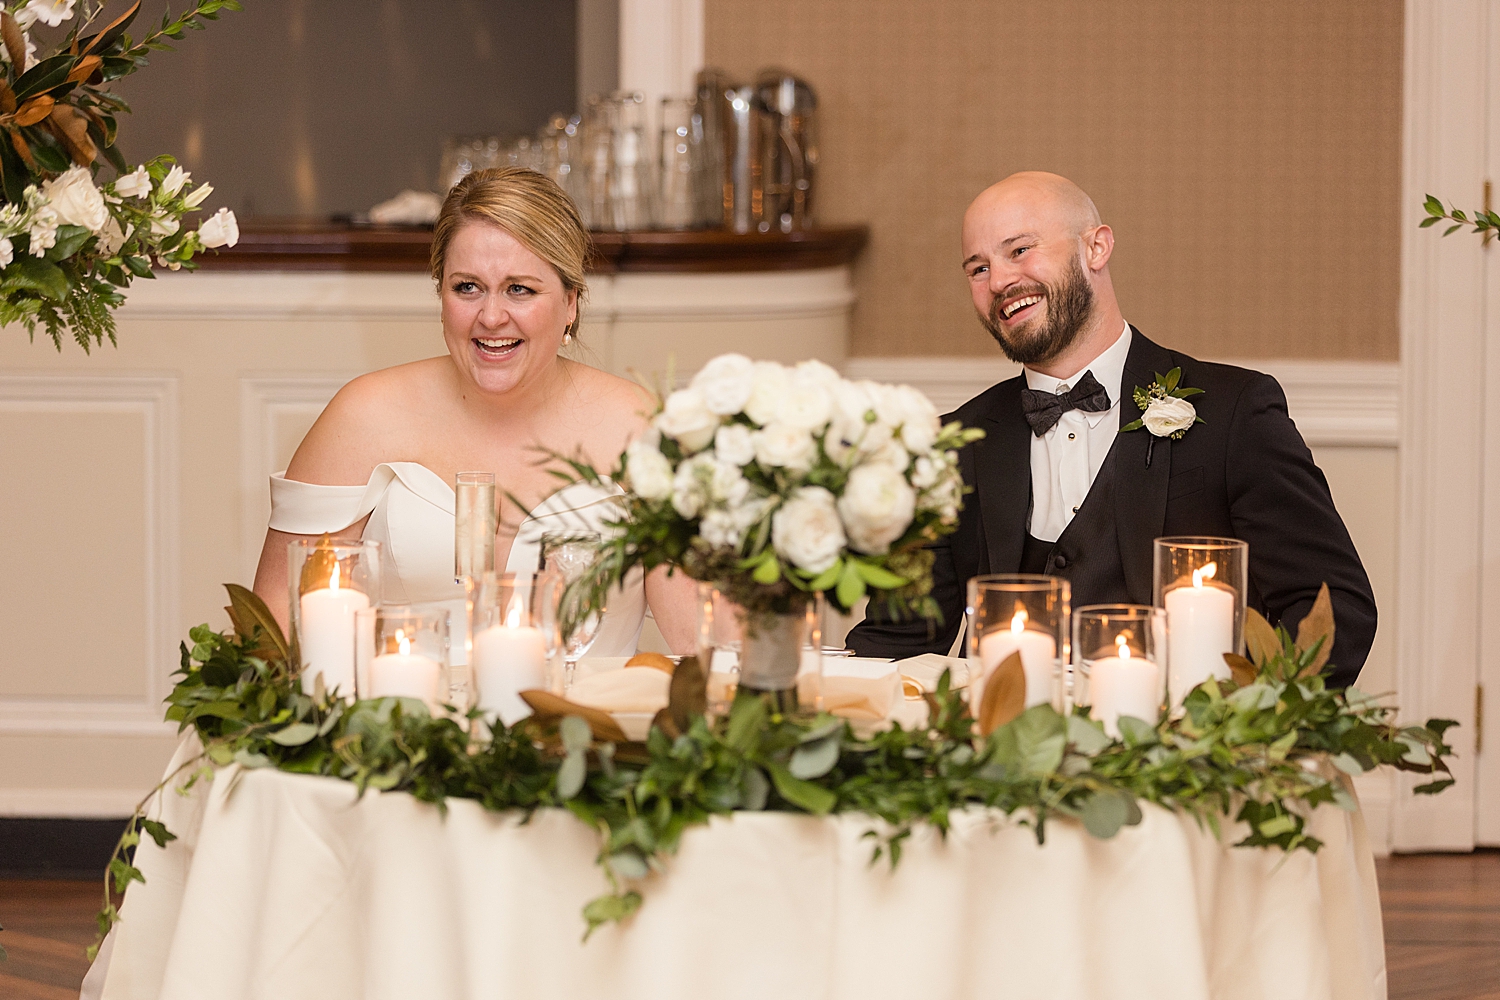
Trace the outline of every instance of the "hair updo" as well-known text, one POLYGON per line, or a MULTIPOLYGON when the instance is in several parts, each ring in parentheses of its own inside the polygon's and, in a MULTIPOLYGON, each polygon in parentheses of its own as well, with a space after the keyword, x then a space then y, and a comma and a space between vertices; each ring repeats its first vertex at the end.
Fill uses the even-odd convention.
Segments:
MULTIPOLYGON (((447 250, 455 233, 466 222, 477 219, 500 227, 553 268, 566 290, 578 293, 579 317, 587 294, 585 266, 589 251, 589 239, 575 204, 554 181, 533 170, 516 166, 472 171, 447 193, 434 229, 431 253, 431 275, 442 286, 447 250)), ((576 317, 567 332, 575 331, 579 323, 576 317)))

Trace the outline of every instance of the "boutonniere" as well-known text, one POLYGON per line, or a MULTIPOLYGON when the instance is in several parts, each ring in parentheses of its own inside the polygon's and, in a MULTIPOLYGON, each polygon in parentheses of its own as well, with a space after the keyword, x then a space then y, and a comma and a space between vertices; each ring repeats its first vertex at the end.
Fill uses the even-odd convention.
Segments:
POLYGON ((1147 387, 1136 387, 1133 392, 1134 402, 1142 412, 1142 417, 1120 428, 1122 434, 1144 428, 1152 435, 1146 455, 1146 466, 1150 467, 1155 438, 1164 437, 1180 440, 1194 424, 1205 422, 1197 413, 1193 404, 1187 401, 1187 397, 1205 392, 1201 388, 1184 387, 1180 385, 1182 370, 1178 367, 1172 369, 1164 376, 1158 373, 1155 380, 1147 387))

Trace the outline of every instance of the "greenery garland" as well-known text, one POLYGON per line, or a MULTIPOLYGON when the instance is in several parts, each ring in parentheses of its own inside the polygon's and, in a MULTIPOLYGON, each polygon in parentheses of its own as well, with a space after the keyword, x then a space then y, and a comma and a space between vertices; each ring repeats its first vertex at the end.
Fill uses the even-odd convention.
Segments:
POLYGON ((874 857, 895 866, 916 823, 928 823, 946 835, 954 811, 978 805, 1021 816, 1042 843, 1053 817, 1077 818, 1092 835, 1105 838, 1141 820, 1140 801, 1187 813, 1218 834, 1230 813, 1250 831, 1236 846, 1316 850, 1321 844, 1306 832, 1306 815, 1318 804, 1355 808, 1341 780, 1316 764, 1325 757, 1345 776, 1388 765, 1434 777, 1414 791, 1431 794, 1449 786, 1445 719, 1402 728, 1391 722, 1396 710, 1356 691, 1327 689, 1321 673, 1332 629, 1304 646, 1280 630, 1249 628, 1254 663, 1235 657, 1235 681, 1207 681, 1187 697, 1182 715, 1155 725, 1122 717, 1118 741, 1085 715, 1062 716, 1046 705, 1019 712, 979 739, 966 705, 944 675, 930 699, 930 725, 857 738, 843 719, 783 717, 754 696, 737 700, 726 717, 711 722, 704 715, 701 671, 678 668, 670 698, 644 743, 621 742, 608 715, 545 695, 533 700, 536 714, 483 740, 452 718, 433 718, 419 701, 392 698, 348 703, 325 692, 303 693, 287 642, 263 604, 250 591, 230 584, 232 635, 201 625, 190 632, 166 715, 201 736, 207 756, 166 777, 133 814, 110 863, 99 924, 100 941, 118 917, 114 896, 144 878, 129 856, 143 834, 164 847, 175 835, 146 812, 155 796, 191 767, 183 789, 228 764, 342 778, 365 790, 404 791, 443 810, 449 798, 473 799, 490 811, 564 807, 601 832, 600 864, 610 888, 583 909, 588 930, 630 916, 642 903, 632 884, 661 869, 688 827, 740 810, 865 814, 886 824, 871 831, 874 857))

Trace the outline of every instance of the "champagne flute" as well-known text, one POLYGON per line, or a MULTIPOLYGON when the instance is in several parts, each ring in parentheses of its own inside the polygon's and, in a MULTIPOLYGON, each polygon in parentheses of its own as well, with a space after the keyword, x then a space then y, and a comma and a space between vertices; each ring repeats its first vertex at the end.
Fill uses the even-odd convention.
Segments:
POLYGON ((564 691, 570 689, 575 678, 577 663, 589 650, 597 638, 605 611, 603 607, 583 612, 581 605, 583 597, 573 586, 588 573, 599 559, 602 541, 598 532, 547 532, 541 538, 542 571, 556 574, 561 582, 559 597, 559 618, 572 623, 571 628, 565 629, 563 635, 564 667, 564 691))

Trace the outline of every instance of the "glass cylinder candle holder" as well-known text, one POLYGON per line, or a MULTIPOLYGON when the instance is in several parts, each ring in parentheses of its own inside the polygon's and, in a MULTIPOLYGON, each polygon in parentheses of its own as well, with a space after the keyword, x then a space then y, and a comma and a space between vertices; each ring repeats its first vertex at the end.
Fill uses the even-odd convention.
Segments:
POLYGON ((458 472, 455 484, 455 581, 461 583, 467 578, 495 570, 495 545, 498 526, 498 512, 495 474, 488 472, 458 472))
POLYGON ((322 675, 324 689, 347 699, 355 695, 356 640, 355 613, 380 601, 380 546, 377 541, 338 541, 325 534, 321 539, 295 539, 288 543, 289 608, 292 628, 300 650, 300 668, 303 691, 311 695, 315 689, 317 676, 322 675))
POLYGON ((739 610, 712 583, 698 583, 696 651, 699 663, 707 675, 708 710, 711 715, 718 716, 727 712, 733 700, 739 679, 739 660, 742 648, 742 638, 739 610))
POLYGON ((1168 685, 1171 704, 1179 705, 1190 691, 1209 678, 1228 679, 1231 674, 1222 654, 1241 652, 1244 619, 1248 589, 1248 543, 1237 539, 1185 536, 1156 538, 1154 548, 1154 604, 1166 611, 1168 635, 1168 685))
POLYGON ((450 697, 447 667, 450 636, 450 610, 440 605, 383 605, 360 613, 362 627, 366 627, 372 638, 368 644, 360 643, 364 655, 357 675, 368 684, 358 692, 361 699, 400 697, 421 700, 435 717, 450 697), (363 623, 373 619, 367 627, 363 623))
POLYGON ((1089 708, 1090 717, 1102 723, 1109 736, 1119 738, 1118 719, 1123 716, 1134 717, 1154 726, 1158 722, 1166 695, 1166 658, 1167 646, 1166 613, 1162 609, 1138 605, 1094 605, 1076 609, 1073 614, 1074 703, 1089 708))
POLYGON ((488 573, 466 579, 470 654, 469 659, 475 686, 475 703, 486 716, 497 716, 508 727, 531 714, 531 709, 519 695, 522 690, 548 690, 549 667, 557 648, 546 596, 546 580, 538 581, 536 574, 488 573))
POLYGON ((969 581, 966 612, 970 666, 969 694, 971 711, 977 712, 983 698, 984 686, 991 673, 1013 653, 1019 652, 1026 681, 1026 707, 1047 703, 1062 712, 1065 699, 1062 668, 1068 661, 1070 634, 1070 584, 1060 577, 1029 574, 1007 574, 975 577, 969 581))

